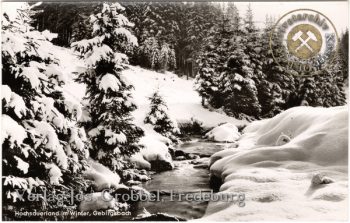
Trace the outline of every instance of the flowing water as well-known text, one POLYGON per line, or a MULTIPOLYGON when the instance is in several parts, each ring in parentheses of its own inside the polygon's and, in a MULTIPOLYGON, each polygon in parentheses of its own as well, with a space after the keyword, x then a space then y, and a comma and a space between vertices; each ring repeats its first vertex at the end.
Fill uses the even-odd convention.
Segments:
MULTIPOLYGON (((192 163, 192 160, 184 160, 180 161, 174 161, 175 167, 173 170, 155 173, 151 175, 151 180, 141 184, 139 186, 154 194, 160 193, 158 197, 160 201, 142 201, 132 204, 131 209, 131 215, 127 216, 104 217, 100 217, 90 220, 109 220, 120 221, 125 220, 129 221, 143 213, 144 215, 144 210, 152 214, 162 213, 185 220, 197 219, 204 215, 208 202, 203 199, 194 199, 193 197, 188 200, 183 197, 186 196, 199 196, 203 197, 212 191, 209 185, 210 176, 208 168, 197 168, 195 164, 192 163), (182 199, 178 198, 182 195, 182 199)), ((218 143, 203 141, 198 139, 194 139, 180 145, 175 149, 180 150, 186 153, 190 153, 204 157, 208 160, 211 155, 221 150, 231 147, 234 144, 226 143, 218 143)), ((166 220, 160 217, 152 220, 166 220)))
MULTIPOLYGON (((195 165, 191 163, 191 160, 185 160, 183 161, 174 161, 175 167, 173 170, 152 174, 152 180, 151 180, 140 185, 142 187, 151 192, 157 193, 157 191, 160 191, 160 202, 153 202, 149 201, 145 202, 138 202, 133 213, 134 217, 142 213, 144 209, 153 214, 158 213, 164 213, 182 218, 187 220, 199 218, 203 216, 208 203, 207 201, 199 201, 192 198, 189 200, 184 199, 185 194, 192 194, 187 196, 203 195, 211 192, 211 188, 209 186, 209 170, 206 168, 195 168, 195 165), (180 196, 182 197, 181 201, 179 201, 180 196)), ((198 140, 194 140, 181 144, 176 149, 184 151, 184 152, 199 155, 202 157, 208 157, 214 153, 229 147, 229 146, 233 144, 208 142, 198 140)))

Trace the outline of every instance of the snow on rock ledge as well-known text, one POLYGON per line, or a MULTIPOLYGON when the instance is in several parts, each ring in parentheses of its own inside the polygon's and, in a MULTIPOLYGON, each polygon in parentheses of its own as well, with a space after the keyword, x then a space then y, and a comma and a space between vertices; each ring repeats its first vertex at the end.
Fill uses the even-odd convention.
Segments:
POLYGON ((233 142, 237 140, 240 136, 240 132, 239 134, 238 129, 234 124, 229 123, 225 123, 216 127, 210 131, 205 135, 205 139, 206 138, 213 141, 220 142, 233 142))
POLYGON ((95 191, 101 191, 105 189, 114 188, 116 189, 123 186, 118 183, 120 183, 120 179, 119 175, 113 172, 109 169, 103 165, 89 158, 88 163, 90 167, 83 173, 85 178, 93 181, 93 186, 95 191))
POLYGON ((248 125, 238 143, 238 148, 221 151, 211 156, 211 174, 222 179, 223 183, 220 188, 220 193, 245 193, 244 207, 238 207, 237 203, 221 201, 216 202, 211 201, 202 220, 213 220, 217 221, 276 220, 346 220, 348 211, 348 178, 347 174, 348 164, 348 109, 345 107, 324 108, 298 107, 287 110, 272 118, 254 122, 248 125), (323 176, 316 182, 322 182, 315 184, 315 176, 323 176))
POLYGON ((140 144, 145 147, 139 152, 128 158, 131 162, 135 164, 136 168, 141 169, 169 170, 174 168, 174 163, 173 165, 172 159, 167 146, 162 140, 152 135, 146 136, 140 139, 140 144))

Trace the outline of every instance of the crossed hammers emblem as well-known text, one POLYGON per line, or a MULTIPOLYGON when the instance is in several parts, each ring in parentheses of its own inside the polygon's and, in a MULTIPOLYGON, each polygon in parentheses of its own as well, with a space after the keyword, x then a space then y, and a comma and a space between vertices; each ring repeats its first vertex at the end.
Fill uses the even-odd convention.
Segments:
POLYGON ((302 38, 303 33, 300 29, 297 33, 296 32, 292 38, 293 41, 301 40, 301 44, 295 49, 295 53, 296 52, 302 48, 303 46, 307 47, 311 52, 315 51, 310 46, 308 43, 309 40, 312 40, 316 42, 318 41, 314 33, 310 31, 307 31, 306 33, 308 37, 305 39, 302 38))

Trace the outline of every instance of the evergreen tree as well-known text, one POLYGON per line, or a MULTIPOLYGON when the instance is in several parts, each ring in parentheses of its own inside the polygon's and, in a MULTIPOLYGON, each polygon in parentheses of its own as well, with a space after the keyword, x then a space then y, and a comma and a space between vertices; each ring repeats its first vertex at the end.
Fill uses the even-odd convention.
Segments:
POLYGON ((232 30, 231 30, 228 22, 229 20, 222 14, 221 21, 210 29, 208 37, 204 39, 205 44, 201 50, 197 60, 198 68, 198 72, 196 76, 196 89, 199 93, 202 98, 202 105, 208 106, 208 104, 216 108, 223 106, 223 100, 219 78, 226 68, 226 63, 229 53, 228 48, 230 44, 230 39, 232 35, 232 30))
POLYGON ((258 100, 258 94, 255 81, 257 79, 255 72, 259 67, 259 56, 257 52, 256 37, 256 30, 252 21, 252 16, 251 11, 248 10, 248 19, 244 19, 244 27, 242 28, 239 22, 241 20, 237 10, 234 6, 230 6, 233 12, 229 17, 229 29, 230 37, 226 46, 229 53, 227 57, 226 67, 225 71, 221 74, 220 81, 221 85, 220 90, 224 99, 224 107, 227 112, 238 118, 244 118, 248 116, 258 117, 261 109, 258 100))
POLYGON ((245 54, 249 57, 249 67, 252 68, 253 72, 252 80, 253 80, 256 86, 259 86, 261 82, 265 80, 265 76, 262 70, 263 61, 262 48, 261 37, 259 31, 256 27, 253 20, 253 13, 251 7, 249 3, 248 7, 244 21, 243 35, 245 36, 245 40, 246 44, 244 44, 245 48, 244 50, 245 54))
POLYGON ((128 84, 121 78, 120 73, 124 69, 124 65, 127 61, 127 56, 123 53, 128 47, 128 45, 137 45, 137 38, 127 29, 133 25, 122 13, 124 9, 119 3, 103 3, 101 12, 91 16, 91 21, 93 29, 92 38, 87 40, 83 40, 72 44, 73 49, 80 53, 85 60, 88 70, 80 74, 76 81, 87 85, 87 92, 86 96, 90 102, 89 111, 91 118, 89 122, 85 123, 91 143, 90 153, 92 157, 113 170, 118 170, 122 167, 120 161, 123 155, 129 156, 139 150, 138 140, 143 135, 143 131, 132 123, 131 112, 137 107, 131 100, 131 92, 132 86, 128 84))
POLYGON ((176 68, 176 61, 175 54, 174 50, 170 48, 170 46, 166 43, 160 44, 156 38, 155 37, 151 37, 147 39, 146 39, 142 45, 138 49, 138 56, 142 56, 143 60, 142 61, 142 65, 145 67, 150 68, 156 70, 175 70, 176 68))
POLYGON ((172 70, 176 69, 176 57, 174 49, 174 33, 176 28, 173 24, 173 19, 171 15, 175 13, 177 4, 152 3, 132 3, 127 6, 127 14, 131 21, 136 24, 133 30, 139 41, 139 47, 135 49, 133 57, 131 60, 132 63, 140 65, 144 67, 159 70, 172 70))
POLYGON ((169 116, 168 112, 168 108, 165 102, 159 93, 159 91, 157 91, 153 93, 153 95, 149 98, 150 100, 150 105, 151 109, 149 113, 147 115, 144 121, 146 124, 150 124, 153 125, 154 130, 164 136, 170 139, 173 143, 178 143, 178 136, 180 135, 180 131, 175 120, 172 120, 169 116))
POLYGON ((244 21, 245 26, 244 27, 248 32, 252 32, 256 30, 253 19, 253 12, 251 8, 251 4, 249 2, 248 7, 244 21))
POLYGON ((170 48, 169 44, 165 43, 161 45, 160 51, 159 66, 160 66, 162 70, 174 70, 176 67, 176 61, 175 54, 174 50, 170 48))
POLYGON ((253 70, 254 74, 253 78, 257 85, 261 78, 263 78, 262 67, 262 61, 261 48, 259 31, 256 27, 253 21, 253 14, 250 3, 247 10, 246 17, 244 20, 244 34, 246 42, 245 47, 245 52, 248 56, 249 57, 251 66, 250 66, 253 70))
POLYGON ((81 12, 79 16, 79 20, 78 18, 77 21, 72 24, 72 34, 70 43, 76 42, 84 39, 88 39, 91 38, 92 28, 89 21, 90 19, 89 15, 86 14, 81 12))
POLYGON ((348 64, 349 56, 348 58, 349 46, 348 42, 349 40, 349 32, 347 28, 346 30, 342 35, 340 41, 339 57, 340 57, 342 65, 343 71, 344 80, 347 80, 348 76, 348 64))
POLYGON ((222 74, 220 82, 224 85, 221 90, 225 99, 224 107, 226 111, 230 114, 232 114, 236 117, 241 119, 244 118, 249 118, 249 116, 256 118, 258 117, 261 109, 257 96, 258 94, 256 86, 254 80, 253 81, 254 70, 250 67, 251 63, 248 56, 244 52, 244 48, 242 42, 238 40, 230 47, 231 54, 227 62, 227 70, 222 74))
POLYGON ((255 45, 252 45, 249 49, 247 45, 251 44, 246 37, 248 32, 242 28, 240 23, 241 19, 235 6, 231 4, 226 13, 222 18, 221 22, 216 25, 207 41, 208 44, 200 57, 199 64, 199 71, 197 77, 197 89, 202 97, 204 102, 208 101, 211 106, 218 108, 223 106, 226 112, 233 115, 238 118, 244 118, 248 116, 258 117, 260 111, 260 107, 257 96, 257 89, 254 80, 254 63, 259 60, 251 61, 252 56, 255 45))
POLYGON ((234 3, 233 2, 229 2, 226 14, 228 19, 229 19, 230 26, 232 30, 232 31, 236 32, 240 29, 241 25, 241 18, 240 18, 238 9, 234 3))
POLYGON ((346 101, 344 90, 344 84, 343 63, 342 59, 339 54, 336 54, 335 59, 332 65, 323 69, 312 76, 308 77, 300 77, 298 80, 298 87, 297 92, 298 102, 302 105, 316 106, 329 107, 345 105, 346 101))
MULTIPOLYGON (((60 62, 49 50, 54 46, 49 41, 57 36, 47 31, 41 32, 32 29, 31 24, 32 7, 25 3, 17 11, 15 19, 4 13, 2 19, 2 120, 3 127, 2 131, 2 165, 3 169, 2 176, 2 191, 3 201, 10 212, 18 211, 22 207, 35 210, 59 210, 68 205, 68 201, 61 200, 62 205, 57 204, 58 200, 34 201, 29 202, 27 199, 29 194, 46 192, 47 194, 58 193, 67 193, 72 188, 75 194, 85 189, 84 183, 79 176, 84 169, 88 152, 85 145, 86 141, 84 129, 77 127, 76 122, 81 113, 80 105, 64 97, 63 90, 67 74, 60 72, 60 62)), ((4 213, 9 214, 5 209, 4 213)))
POLYGON ((218 85, 219 85, 217 76, 218 64, 218 59, 219 55, 215 52, 208 51, 203 53, 202 54, 197 61, 199 68, 196 78, 196 89, 201 97, 202 97, 202 106, 206 106, 208 102, 212 102, 212 100, 216 92, 218 92, 218 85))
POLYGON ((212 34, 212 27, 220 21, 222 12, 214 6, 213 3, 207 2, 196 2, 192 3, 188 3, 183 6, 183 12, 182 16, 177 16, 176 20, 179 25, 179 32, 176 39, 179 39, 177 47, 178 54, 181 54, 182 61, 191 60, 195 60, 199 58, 201 46, 206 44, 205 38, 212 34))
POLYGON ((276 32, 271 33, 272 30, 275 23, 272 18, 266 17, 265 27, 260 37, 259 43, 261 47, 261 52, 258 54, 262 55, 261 59, 262 65, 262 76, 259 76, 258 93, 259 102, 262 107, 261 116, 266 117, 272 117, 279 113, 283 110, 289 108, 289 107, 298 105, 294 96, 296 87, 295 78, 293 75, 294 70, 287 69, 288 65, 285 55, 285 49, 281 42, 280 42, 276 32), (270 37, 271 39, 271 44, 272 50, 270 47, 270 37), (279 63, 276 62, 277 59, 279 63))

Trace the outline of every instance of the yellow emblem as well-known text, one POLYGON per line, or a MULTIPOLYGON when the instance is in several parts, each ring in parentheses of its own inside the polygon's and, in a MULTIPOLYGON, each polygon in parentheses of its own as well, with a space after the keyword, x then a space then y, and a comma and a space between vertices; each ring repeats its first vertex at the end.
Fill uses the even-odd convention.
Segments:
POLYGON ((291 29, 287 36, 287 47, 289 52, 293 55, 301 59, 307 59, 311 58, 315 56, 320 52, 322 45, 322 36, 320 32, 315 26, 308 24, 300 24, 298 25, 297 25, 291 29))

